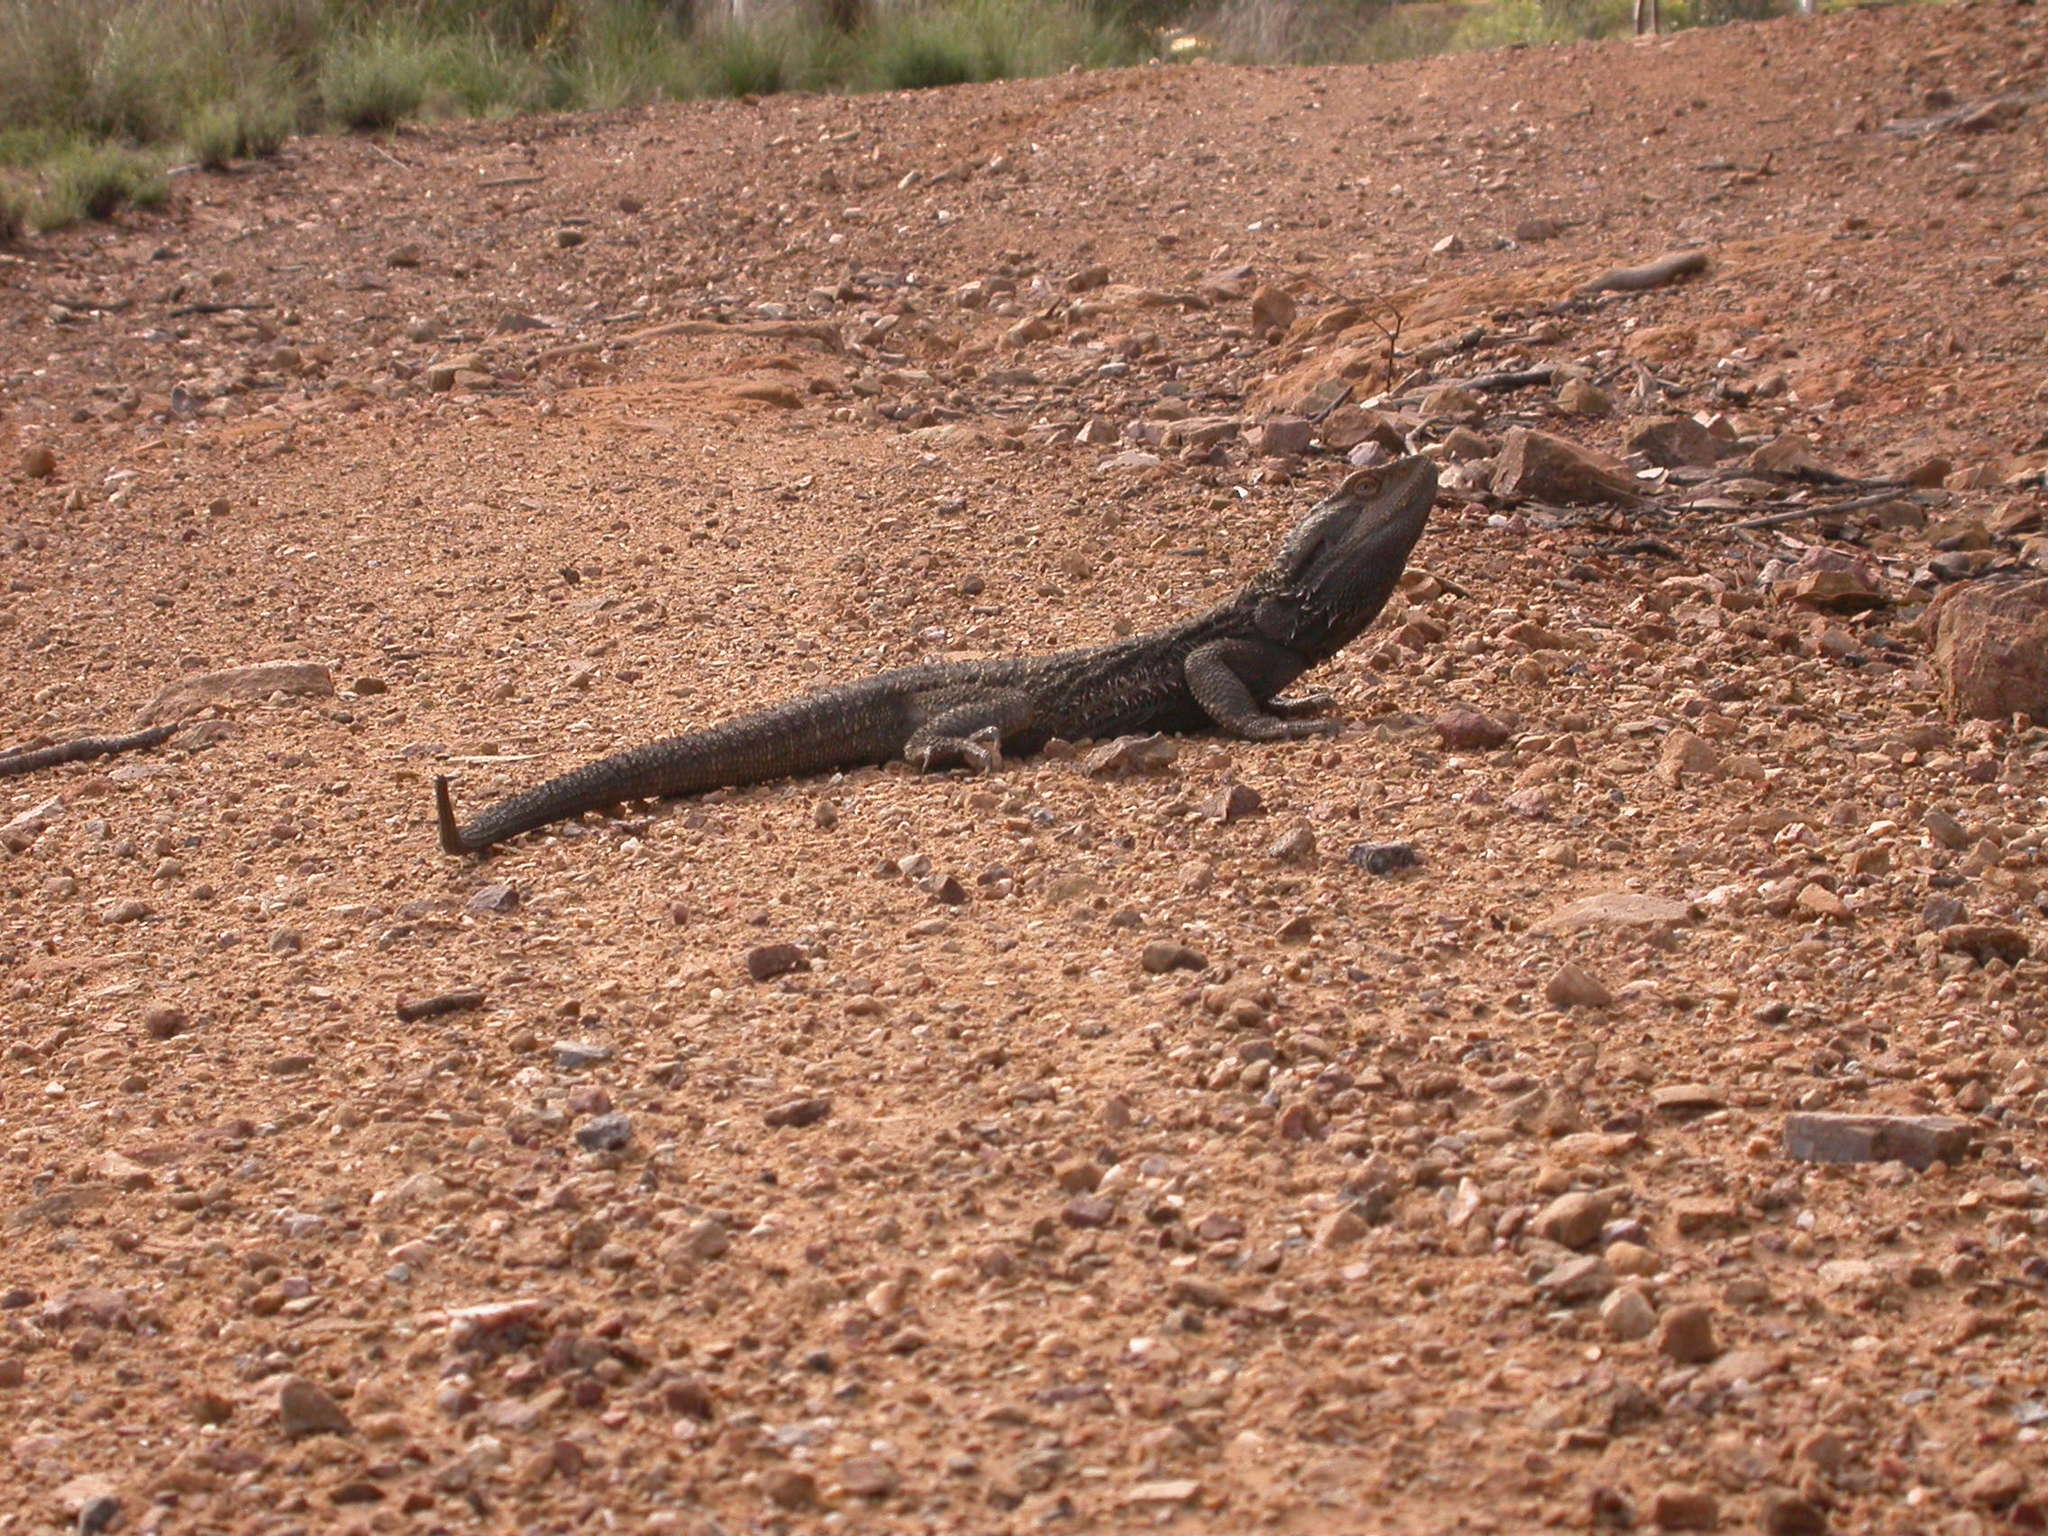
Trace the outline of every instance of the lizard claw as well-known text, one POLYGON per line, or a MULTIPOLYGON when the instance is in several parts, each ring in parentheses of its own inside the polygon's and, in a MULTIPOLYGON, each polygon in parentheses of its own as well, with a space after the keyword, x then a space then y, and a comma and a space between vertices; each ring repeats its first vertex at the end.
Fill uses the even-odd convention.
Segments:
POLYGON ((974 733, 963 746, 962 758, 979 773, 988 774, 999 770, 1003 764, 1001 733, 996 727, 990 726, 974 733))

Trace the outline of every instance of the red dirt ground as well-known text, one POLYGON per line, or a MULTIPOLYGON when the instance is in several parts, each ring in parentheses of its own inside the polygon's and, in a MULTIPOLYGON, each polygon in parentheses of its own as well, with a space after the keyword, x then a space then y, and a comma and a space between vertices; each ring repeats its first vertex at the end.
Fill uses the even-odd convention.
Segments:
POLYGON ((2043 950, 2044 731, 1946 718, 1916 613, 1944 579, 2036 562, 2048 409, 2048 32, 2033 6, 1890 9, 1621 44, 1298 71, 1179 67, 882 98, 769 100, 310 142, 232 177, 183 176, 170 211, 52 236, 5 258, 0 742, 112 732, 178 677, 260 660, 324 664, 336 693, 223 704, 160 750, 0 781, 0 825, 51 801, 0 853, 0 1419, 1 1531, 572 1531, 1522 1531, 1542 1527, 1978 1533, 2048 1521, 2043 960, 1987 960, 1951 942, 1957 917, 2043 950), (1054 648, 1168 620, 1243 580, 1342 462, 1157 442, 1176 419, 1258 423, 1340 372, 1361 400, 1389 388, 1374 317, 1397 314, 1405 428, 1457 463, 1396 612, 1323 673, 1345 733, 1305 745, 1189 740, 1164 772, 1102 779, 1057 756, 978 778, 872 770, 594 817, 466 862, 436 851, 428 785, 447 771, 470 809, 596 755, 917 657, 1054 648), (1659 485, 1644 507, 1562 510, 1485 493, 1493 438, 1520 424, 1620 453, 1634 415, 1721 414, 1748 447, 1800 432, 1825 464, 1866 479, 1949 461, 1943 496, 1740 531, 1813 491, 1766 476, 1659 485), (1785 1117, 1812 1109, 1955 1116, 1971 1136, 1959 1162, 1826 1166, 1787 1154, 1785 1117), (1863 561, 1886 606, 1842 617, 1779 600, 1820 549, 1863 561), (1711 251, 1705 276, 1651 292, 1560 304, 1586 277, 1690 243, 1711 251), (1567 412, 1549 388, 1443 395, 1436 385, 1532 364, 1574 365, 1617 413, 1567 412), (1678 902, 1667 921, 1572 930, 1545 921, 1578 898, 1621 891, 1678 902), (1430 722, 1462 705, 1508 728, 1497 750, 1447 745, 1430 722), (745 955, 799 944, 810 968, 757 984, 745 955), (1399 840, 1421 867, 1372 875, 1346 851, 1399 840), (1150 974, 1139 958, 1157 940, 1198 950, 1204 970, 1150 974), (406 1022, 395 1003, 459 989, 482 1005, 406 1022), (1292 296, 1292 329, 1253 326, 1261 284, 1292 296), (622 1112, 626 1144, 590 1152, 577 1133, 622 1112), (1229 784, 1257 791, 1257 815, 1212 814, 1229 784))

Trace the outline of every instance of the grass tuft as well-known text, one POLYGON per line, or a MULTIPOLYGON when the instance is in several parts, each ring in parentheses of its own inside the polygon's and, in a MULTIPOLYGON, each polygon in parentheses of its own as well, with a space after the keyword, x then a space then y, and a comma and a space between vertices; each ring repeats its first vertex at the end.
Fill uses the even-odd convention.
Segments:
POLYGON ((360 132, 387 131, 420 114, 432 83, 431 60, 409 28, 386 24, 340 39, 325 55, 317 77, 318 98, 326 117, 341 127, 360 132))
POLYGON ((0 246, 10 246, 16 244, 31 223, 33 200, 30 190, 11 176, 0 176, 0 246))
POLYGON ((147 208, 159 206, 168 198, 168 181, 159 162, 145 153, 111 144, 79 140, 45 164, 44 191, 30 213, 30 221, 42 231, 87 219, 106 220, 125 205, 147 208))

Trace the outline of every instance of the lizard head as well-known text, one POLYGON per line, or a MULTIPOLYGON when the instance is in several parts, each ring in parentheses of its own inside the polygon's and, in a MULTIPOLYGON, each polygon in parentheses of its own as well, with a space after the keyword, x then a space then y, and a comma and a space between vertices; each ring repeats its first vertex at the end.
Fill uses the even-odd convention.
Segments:
POLYGON ((1391 595, 1426 524, 1438 484, 1436 467, 1429 459, 1413 456, 1350 474, 1333 493, 1315 506, 1290 534, 1272 567, 1259 582, 1258 625, 1267 638, 1320 660, 1334 653, 1369 626, 1391 595))

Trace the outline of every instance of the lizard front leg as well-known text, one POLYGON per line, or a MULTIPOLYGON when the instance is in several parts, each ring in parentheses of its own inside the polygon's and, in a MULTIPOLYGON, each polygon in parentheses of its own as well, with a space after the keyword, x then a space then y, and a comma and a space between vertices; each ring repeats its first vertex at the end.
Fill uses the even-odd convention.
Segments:
POLYGON ((951 702, 912 732, 904 748, 903 757, 922 772, 961 763, 983 774, 1001 767, 1002 738, 1029 725, 1035 709, 1031 697, 1021 690, 1003 689, 951 702))
POLYGON ((1340 727, 1335 721, 1281 718, 1262 705, 1246 681, 1243 673, 1258 670, 1264 658, 1254 642, 1220 639, 1196 648, 1185 658, 1184 673, 1189 689, 1200 708, 1224 731, 1246 739, 1264 741, 1285 740, 1332 734, 1340 727))

